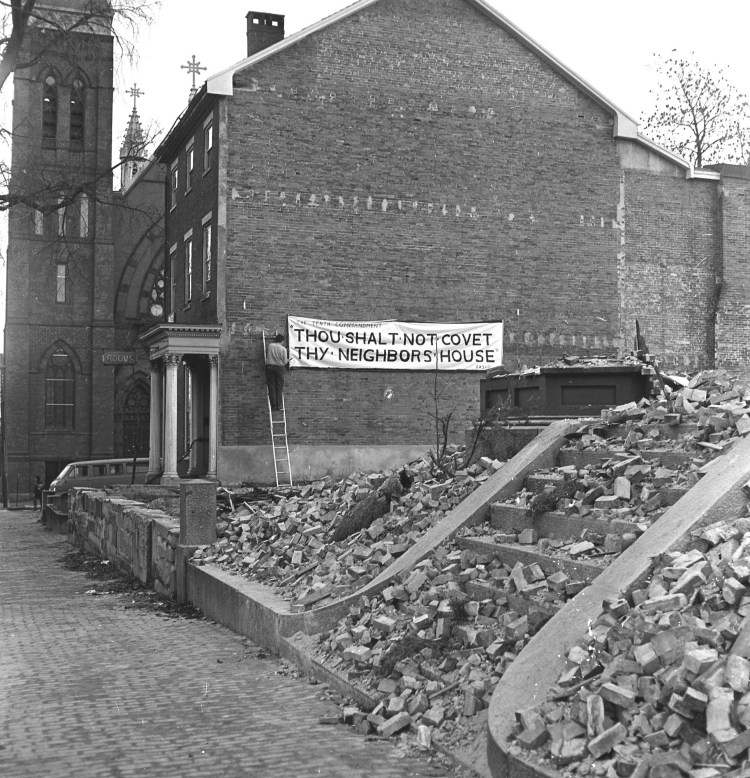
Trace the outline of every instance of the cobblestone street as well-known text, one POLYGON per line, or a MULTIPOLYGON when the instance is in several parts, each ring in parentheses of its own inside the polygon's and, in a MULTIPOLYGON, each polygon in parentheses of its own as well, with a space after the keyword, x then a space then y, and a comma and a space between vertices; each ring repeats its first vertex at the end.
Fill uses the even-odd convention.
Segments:
POLYGON ((302 776, 397 778, 453 774, 394 742, 368 741, 346 726, 319 724, 320 717, 337 712, 320 687, 282 673, 277 659, 264 657, 252 644, 222 627, 202 619, 170 618, 151 609, 126 608, 126 594, 87 595, 93 584, 82 571, 64 569, 61 559, 72 550, 64 537, 45 531, 32 510, 0 511, 0 774, 5 778, 148 776, 152 778, 302 776))

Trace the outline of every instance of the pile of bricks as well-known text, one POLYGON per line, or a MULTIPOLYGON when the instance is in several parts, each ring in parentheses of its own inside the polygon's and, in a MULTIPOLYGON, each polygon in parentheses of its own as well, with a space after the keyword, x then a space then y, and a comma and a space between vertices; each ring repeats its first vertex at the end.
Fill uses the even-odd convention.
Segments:
MULTIPOLYGON (((359 711, 351 715, 360 732, 390 735, 409 726, 424 740, 430 741, 436 729, 440 730, 441 742, 454 747, 486 719, 476 715, 488 707, 492 690, 508 663, 513 660, 531 636, 553 614, 553 603, 539 604, 529 590, 527 599, 517 582, 531 572, 537 581, 545 576, 539 571, 526 571, 522 565, 511 569, 496 559, 480 556, 449 542, 374 598, 364 598, 335 629, 320 636, 319 651, 327 665, 338 668, 380 702, 370 713, 359 711)), ((556 590, 560 601, 566 597, 564 588, 556 590)))
POLYGON ((587 637, 567 653, 567 667, 547 702, 536 709, 518 712, 517 754, 521 749, 536 750, 537 761, 561 767, 573 775, 688 775, 703 778, 729 774, 747 758, 750 741, 750 519, 742 517, 735 520, 718 522, 696 532, 691 549, 665 555, 655 566, 649 582, 620 599, 604 602, 604 613, 593 623, 587 637))
MULTIPOLYGON (((537 563, 506 565, 491 555, 480 555, 462 546, 462 540, 486 532, 486 526, 462 531, 455 543, 447 544, 376 597, 363 600, 337 628, 321 637, 321 652, 326 662, 347 672, 380 701, 371 713, 349 710, 347 716, 364 732, 392 733, 406 727, 416 728, 424 740, 435 735, 452 747, 472 730, 471 717, 482 723, 482 712, 498 679, 528 640, 562 603, 579 592, 587 583, 562 571, 546 574, 537 563)), ((525 511, 534 511, 534 495, 553 494, 554 502, 544 507, 571 515, 602 518, 614 524, 631 522, 632 532, 587 533, 563 543, 535 537, 534 530, 493 534, 494 542, 534 546, 540 553, 609 562, 687 491, 711 465, 713 457, 742 432, 742 415, 734 410, 745 403, 739 393, 720 400, 725 407, 714 407, 709 391, 689 412, 699 423, 678 435, 663 435, 656 423, 677 424, 686 416, 662 405, 634 404, 605 413, 602 420, 582 430, 575 449, 609 448, 609 460, 580 468, 564 466, 536 474, 511 502, 525 511), (600 438, 599 428, 617 424, 623 429, 621 437, 600 438), (672 468, 661 465, 665 452, 686 452, 672 468), (565 484, 575 483, 572 492, 565 484)), ((682 390, 671 397, 673 409, 687 391, 682 390)), ((715 384, 715 374, 706 379, 715 384)))
MULTIPOLYGON (((389 736, 410 727, 424 746, 435 738, 452 750, 473 739, 484 724, 491 693, 507 666, 558 608, 592 580, 561 568, 553 572, 530 560, 508 563, 475 547, 486 526, 466 529, 373 598, 363 598, 335 628, 317 637, 319 657, 378 701, 373 711, 346 706, 342 717, 362 732, 389 736)), ((591 464, 566 464, 563 448, 560 466, 531 476, 526 487, 505 505, 528 517, 547 514, 601 521, 612 531, 589 530, 563 540, 535 536, 535 529, 490 531, 494 544, 522 546, 540 555, 592 567, 594 576, 690 488, 712 464, 714 457, 750 429, 744 390, 723 373, 702 373, 664 397, 605 411, 600 420, 582 427, 567 451, 591 454, 591 464)), ((682 717, 684 710, 661 711, 651 698, 638 700, 638 678, 655 677, 661 670, 647 663, 647 674, 634 654, 639 644, 672 640, 654 637, 662 632, 685 638, 673 652, 676 658, 692 657, 690 640, 719 651, 721 642, 707 637, 720 624, 722 641, 728 642, 729 622, 718 621, 715 612, 729 619, 727 596, 740 608, 750 571, 717 576, 714 553, 705 548, 702 561, 693 556, 669 558, 645 590, 612 604, 593 628, 591 640, 571 651, 570 678, 561 679, 564 703, 519 713, 519 748, 541 748, 541 760, 555 759, 555 765, 577 765, 581 775, 588 773, 628 776, 632 747, 642 748, 633 720, 649 735, 665 730, 669 744, 675 741, 673 713, 682 717), (590 716, 598 721, 589 737, 587 698, 596 696, 590 716), (606 770, 598 766, 606 754, 606 770)), ((327 478, 275 499, 239 506, 223 520, 219 542, 198 552, 194 563, 214 562, 276 587, 294 610, 310 609, 355 591, 383 570, 503 464, 485 459, 450 476, 436 477, 428 459, 408 465, 415 482, 409 492, 393 502, 390 511, 361 532, 335 544, 329 539, 340 518, 393 474, 355 475, 335 484, 327 478)), ((675 678, 686 676, 677 668, 665 665, 658 698, 682 695, 683 705, 696 704, 675 678)))
MULTIPOLYGON (((390 512, 376 520, 366 529, 340 542, 332 542, 331 535, 341 517, 358 501, 373 493, 392 473, 355 474, 339 482, 327 478, 304 486, 299 490, 264 501, 241 504, 219 524, 220 536, 216 544, 198 550, 192 559, 195 564, 213 562, 277 588, 281 596, 292 603, 292 610, 304 610, 355 591, 376 576, 500 467, 502 462, 485 459, 465 469, 458 468, 453 475, 435 474, 428 458, 410 463, 408 467, 414 481, 409 491, 392 502, 390 512)), ((463 453, 456 449, 453 456, 458 463, 463 453)))

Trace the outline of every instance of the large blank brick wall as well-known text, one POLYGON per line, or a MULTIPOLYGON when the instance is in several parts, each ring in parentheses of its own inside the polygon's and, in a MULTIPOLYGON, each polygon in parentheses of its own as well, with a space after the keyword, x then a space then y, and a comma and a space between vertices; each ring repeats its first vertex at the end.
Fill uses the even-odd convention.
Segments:
MULTIPOLYGON (((624 347, 618 281, 622 270, 620 225, 617 221, 621 176, 611 116, 473 6, 461 0, 384 0, 237 75, 229 108, 227 274, 227 316, 233 336, 222 372, 224 445, 263 442, 267 437, 259 328, 284 328, 286 314, 336 319, 402 319, 424 321, 504 319, 506 323, 506 366, 537 364, 565 353, 612 354, 624 347)), ((291 441, 325 443, 392 443, 431 439, 430 409, 434 414, 434 376, 410 372, 304 371, 292 372, 286 399, 291 441)), ((439 381, 441 416, 453 409, 456 431, 478 414, 478 374, 461 374, 439 381)), ((687 282, 689 295, 705 296, 705 279, 699 275, 687 282)), ((690 345, 700 353, 703 341, 690 345)))
POLYGON ((717 321, 717 361, 724 366, 747 368, 750 363, 750 275, 748 271, 750 251, 750 180, 743 178, 724 177, 722 190, 723 232, 723 279, 717 321))
POLYGON ((665 364, 688 371, 708 367, 713 356, 712 302, 721 248, 721 226, 716 204, 716 183, 712 181, 685 180, 684 176, 671 178, 642 172, 627 171, 625 175, 621 288, 623 328, 632 345, 637 318, 650 350, 665 364))

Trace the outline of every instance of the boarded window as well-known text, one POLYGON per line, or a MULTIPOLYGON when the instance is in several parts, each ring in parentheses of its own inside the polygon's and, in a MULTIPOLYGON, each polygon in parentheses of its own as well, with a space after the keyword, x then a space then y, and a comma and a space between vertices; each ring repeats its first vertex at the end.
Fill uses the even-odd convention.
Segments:
POLYGON ((53 353, 47 364, 45 372, 45 424, 48 429, 74 429, 75 392, 75 375, 73 362, 67 353, 60 348, 53 353))
POLYGON ((67 265, 59 263, 56 267, 56 303, 66 303, 67 270, 67 265))
POLYGON ((202 257, 203 275, 203 283, 202 285, 204 294, 209 291, 209 283, 211 279, 211 266, 212 244, 212 225, 210 221, 203 225, 202 257))

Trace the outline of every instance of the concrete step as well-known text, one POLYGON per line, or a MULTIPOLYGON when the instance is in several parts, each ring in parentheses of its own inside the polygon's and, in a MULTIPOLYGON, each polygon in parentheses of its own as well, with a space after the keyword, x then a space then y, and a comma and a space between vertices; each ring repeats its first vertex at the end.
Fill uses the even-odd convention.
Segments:
POLYGON ((471 550, 478 554, 488 555, 511 568, 520 562, 524 566, 537 564, 547 576, 561 571, 573 580, 587 582, 594 580, 604 570, 605 564, 596 564, 588 562, 577 562, 565 557, 551 556, 539 553, 519 544, 496 543, 490 535, 457 538, 456 542, 459 548, 471 550))
POLYGON ((622 535, 630 533, 642 534, 644 527, 635 521, 611 520, 592 515, 581 517, 567 515, 561 512, 549 512, 535 519, 531 517, 525 508, 496 502, 491 507, 490 527, 494 530, 504 533, 517 534, 526 529, 535 529, 539 538, 550 538, 567 539, 573 537, 580 538, 584 532, 603 534, 616 533, 622 535))
MULTIPOLYGON (((623 453, 622 449, 618 450, 613 448, 597 448, 581 449, 570 447, 563 447, 559 454, 558 462, 559 466, 574 466, 580 469, 590 466, 602 465, 617 455, 623 453)), ((663 467, 670 469, 678 469, 688 464, 695 458, 696 454, 690 451, 667 449, 655 449, 639 450, 631 453, 641 457, 644 461, 651 462, 658 460, 663 467)))

